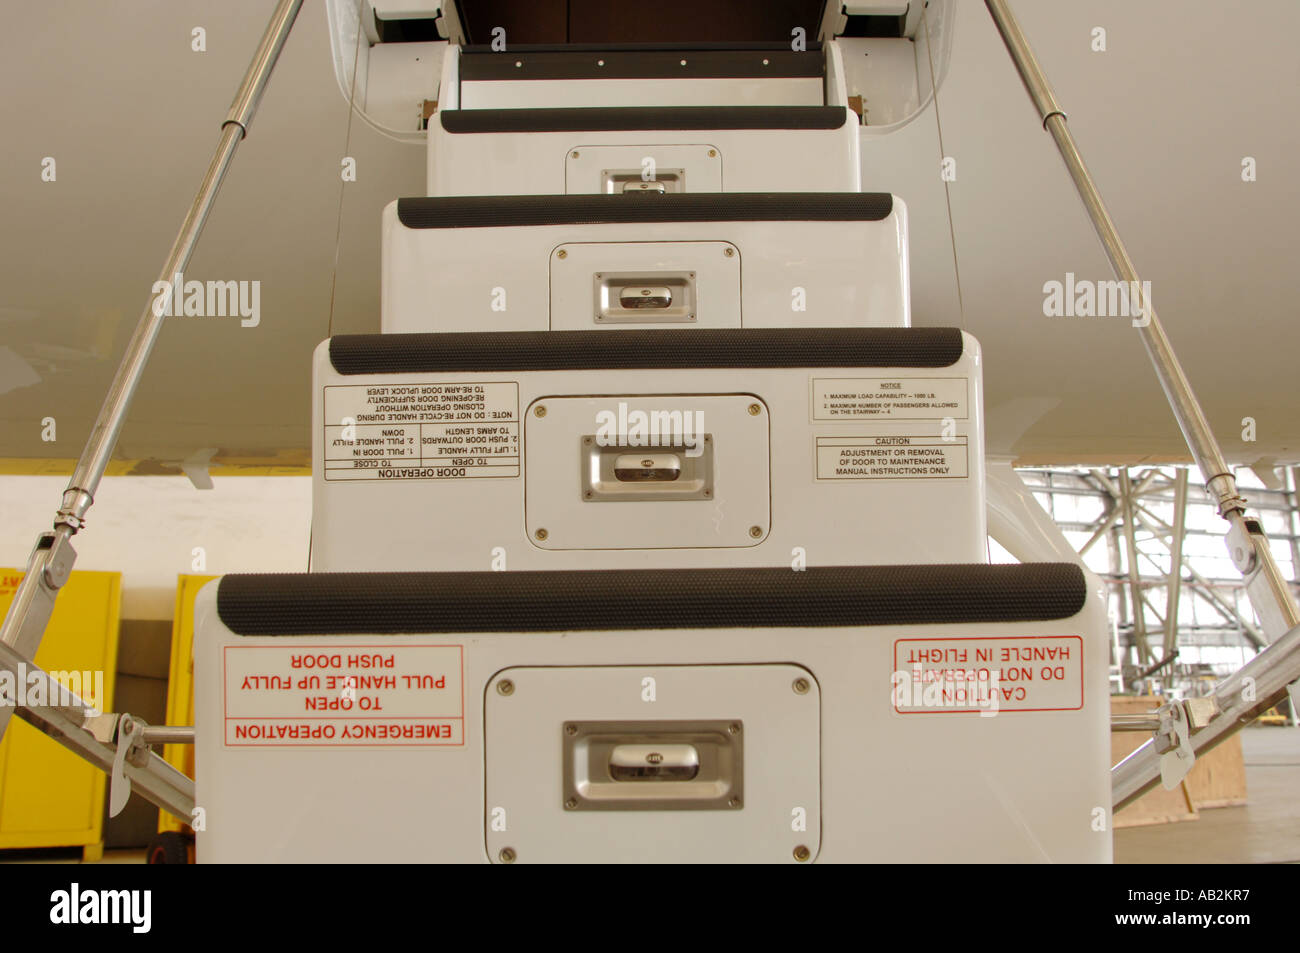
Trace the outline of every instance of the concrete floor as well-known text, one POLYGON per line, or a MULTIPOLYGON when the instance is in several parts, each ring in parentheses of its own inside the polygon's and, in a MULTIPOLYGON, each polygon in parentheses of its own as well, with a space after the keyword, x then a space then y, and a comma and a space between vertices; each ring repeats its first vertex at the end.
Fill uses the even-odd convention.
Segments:
POLYGON ((1246 771, 1248 803, 1243 806, 1202 810, 1197 821, 1119 829, 1114 834, 1114 858, 1116 863, 1157 863, 1180 864, 1228 863, 1300 863, 1300 727, 1255 726, 1240 732, 1246 771))

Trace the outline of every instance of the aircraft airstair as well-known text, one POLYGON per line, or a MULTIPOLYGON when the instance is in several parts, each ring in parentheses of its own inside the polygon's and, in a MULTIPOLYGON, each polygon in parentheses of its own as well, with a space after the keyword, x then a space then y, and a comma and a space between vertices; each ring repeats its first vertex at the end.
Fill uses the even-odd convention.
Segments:
MULTIPOLYGON (((1109 861, 1111 808, 1188 769, 1195 752, 1272 703, 1297 676, 1297 618, 1256 523, 1248 518, 1153 313, 1147 343, 1256 589, 1276 593, 1275 644, 1213 697, 1168 705, 1142 725, 1154 738, 1119 767, 1111 793, 1108 618, 1101 583, 1075 561, 990 565, 980 343, 958 328, 911 327, 907 205, 861 174, 860 123, 833 30, 801 47, 502 48, 449 45, 428 130, 427 194, 395 198, 382 214, 381 334, 331 336, 313 355, 311 572, 221 577, 198 596, 194 643, 196 788, 148 750, 177 731, 63 705, 21 713, 113 774, 116 802, 132 788, 185 819, 197 805, 212 819, 197 835, 200 861, 533 861, 1109 861)), ((146 313, 54 525, 39 543, 3 631, 5 666, 31 659, 161 318, 146 313)), ((281 2, 223 130, 220 147, 162 276, 181 271, 300 4, 281 2)), ((1124 279, 1136 279, 1048 88, 1004 2, 987 3, 1124 279)), ((924 30, 923 14, 898 29, 924 30)))

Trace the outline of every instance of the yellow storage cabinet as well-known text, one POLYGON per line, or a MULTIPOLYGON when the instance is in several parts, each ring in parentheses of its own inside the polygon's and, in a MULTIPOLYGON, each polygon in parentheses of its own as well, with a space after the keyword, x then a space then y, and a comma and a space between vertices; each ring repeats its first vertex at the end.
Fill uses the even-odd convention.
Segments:
MULTIPOLYGON (((0 747, 0 848, 82 847, 85 860, 96 860, 102 855, 102 828, 107 775, 15 716, 11 719, 0 747)), ((51 621, 34 660, 48 672, 82 673, 81 680, 102 678, 103 696, 95 700, 103 712, 112 710, 118 646, 121 579, 120 573, 74 571, 57 599, 51 621)), ((17 569, 0 569, 0 612, 6 612, 24 572, 17 569)), ((81 688, 84 697, 92 694, 90 687, 81 688)), ((74 689, 78 687, 66 677, 62 681, 74 689)))

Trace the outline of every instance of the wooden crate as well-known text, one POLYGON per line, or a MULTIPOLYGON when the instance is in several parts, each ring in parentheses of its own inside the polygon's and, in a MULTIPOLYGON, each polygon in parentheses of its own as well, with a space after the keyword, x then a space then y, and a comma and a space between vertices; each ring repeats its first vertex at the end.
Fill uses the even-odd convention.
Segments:
POLYGON ((1234 734, 1207 753, 1199 756, 1186 780, 1193 802, 1199 810, 1242 805, 1247 804, 1247 789, 1241 738, 1239 734, 1234 734))

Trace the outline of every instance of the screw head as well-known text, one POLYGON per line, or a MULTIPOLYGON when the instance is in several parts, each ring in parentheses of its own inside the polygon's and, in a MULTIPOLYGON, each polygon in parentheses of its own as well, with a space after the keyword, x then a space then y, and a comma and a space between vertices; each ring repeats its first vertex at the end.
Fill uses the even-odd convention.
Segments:
POLYGON ((577 735, 578 729, 576 725, 569 724, 565 726, 565 733, 570 736, 577 735))
POLYGON ((728 800, 728 806, 732 808, 738 808, 742 805, 740 799, 736 797, 733 797, 728 800))
POLYGON ((509 847, 504 847, 499 852, 498 856, 501 863, 508 864, 514 863, 517 858, 517 855, 514 849, 509 847))
POLYGON ((811 686, 809 680, 803 677, 799 677, 793 681, 792 686, 794 692, 801 695, 807 694, 811 686))
POLYGON ((741 731, 741 727, 739 723, 733 723, 728 726, 728 732, 733 735, 737 734, 741 731))
POLYGON ((707 155, 712 158, 717 156, 717 151, 714 149, 709 149, 707 155))
POLYGON ((805 862, 809 860, 811 856, 811 851, 806 845, 800 845, 793 849, 793 857, 799 862, 805 862))
POLYGON ((728 247, 724 249, 724 257, 733 257, 735 253, 734 249, 732 247, 728 247))
POLYGON ((571 152, 571 157, 575 159, 579 157, 580 153, 576 150, 571 152))
POLYGON ((761 405, 755 403, 748 406, 748 413, 752 416, 757 416, 761 414, 762 410, 761 405))
POLYGON ((567 258, 568 254, 565 249, 561 249, 557 251, 557 258, 562 259, 567 258))
POLYGON ((565 800, 564 805, 565 809, 571 810, 575 809, 578 805, 577 799, 572 797, 565 800))
POLYGON ((763 532, 762 528, 756 525, 750 527, 749 534, 752 538, 758 538, 762 536, 763 532))
POLYGON ((513 682, 509 679, 502 679, 497 684, 497 690, 500 695, 507 696, 512 695, 515 689, 513 682))
POLYGON ((534 414, 537 418, 545 417, 547 413, 547 409, 545 405, 539 405, 534 408, 534 414))
POLYGON ((534 532, 535 538, 540 541, 545 541, 548 537, 548 531, 544 528, 540 528, 534 532))

